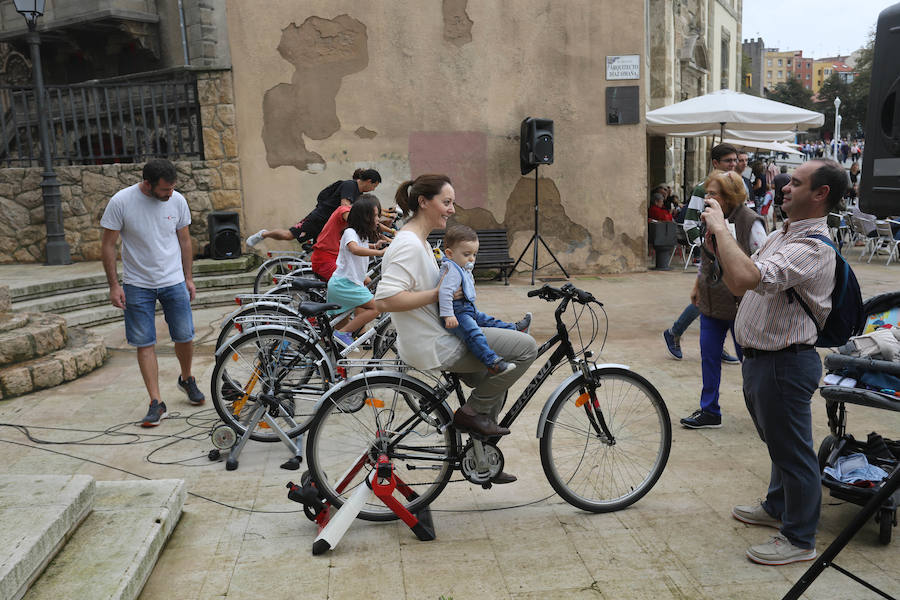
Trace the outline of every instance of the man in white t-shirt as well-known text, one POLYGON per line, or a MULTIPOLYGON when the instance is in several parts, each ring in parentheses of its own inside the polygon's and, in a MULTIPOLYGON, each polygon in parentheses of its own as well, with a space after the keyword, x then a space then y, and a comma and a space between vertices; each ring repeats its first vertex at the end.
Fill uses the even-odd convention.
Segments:
POLYGON ((141 182, 117 192, 110 200, 101 219, 103 230, 101 255, 110 290, 109 298, 113 305, 124 310, 126 339, 129 344, 136 347, 139 367, 150 398, 150 409, 140 424, 144 427, 154 427, 167 416, 166 405, 160 399, 157 357, 155 351, 156 336, 155 313, 157 299, 162 306, 180 368, 177 384, 193 405, 201 405, 205 399, 191 373, 194 331, 190 302, 195 298, 195 288, 192 276, 192 248, 188 227, 192 221, 186 199, 174 189, 177 174, 174 166, 169 160, 153 159, 145 164, 141 182), (122 240, 123 283, 119 283, 116 267, 116 244, 120 236, 122 240))

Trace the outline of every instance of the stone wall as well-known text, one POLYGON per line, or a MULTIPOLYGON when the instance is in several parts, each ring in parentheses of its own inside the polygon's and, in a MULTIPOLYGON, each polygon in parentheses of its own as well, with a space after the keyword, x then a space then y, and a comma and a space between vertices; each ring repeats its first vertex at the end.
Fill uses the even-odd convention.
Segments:
MULTIPOLYGON (((192 220, 190 231, 196 255, 208 241, 206 217, 211 210, 231 210, 240 212, 242 203, 241 182, 234 128, 234 105, 230 70, 198 73, 198 82, 205 161, 174 161, 178 172, 177 190, 184 194, 191 210, 192 220)), ((117 163, 119 164, 56 167, 60 188, 65 231, 73 261, 99 260, 101 232, 99 222, 110 197, 119 190, 140 181, 143 164, 117 163)), ((46 234, 41 190, 42 168, 0 168, 0 263, 42 262, 46 259, 45 248, 46 234)))

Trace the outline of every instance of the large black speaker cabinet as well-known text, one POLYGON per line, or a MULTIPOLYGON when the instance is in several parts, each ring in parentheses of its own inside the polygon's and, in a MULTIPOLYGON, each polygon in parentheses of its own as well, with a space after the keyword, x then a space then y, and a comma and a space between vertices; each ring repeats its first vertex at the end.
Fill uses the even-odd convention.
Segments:
POLYGON ((520 168, 523 176, 540 164, 552 164, 554 159, 553 132, 553 121, 548 119, 539 119, 528 117, 522 121, 520 131, 520 168))
POLYGON ((865 142, 859 197, 861 210, 879 217, 900 215, 900 2, 881 12, 877 22, 868 109, 866 121, 865 142))
POLYGON ((234 258, 241 256, 241 239, 239 225, 239 216, 237 212, 214 211, 209 213, 207 217, 210 246, 210 256, 214 259, 220 260, 234 258))

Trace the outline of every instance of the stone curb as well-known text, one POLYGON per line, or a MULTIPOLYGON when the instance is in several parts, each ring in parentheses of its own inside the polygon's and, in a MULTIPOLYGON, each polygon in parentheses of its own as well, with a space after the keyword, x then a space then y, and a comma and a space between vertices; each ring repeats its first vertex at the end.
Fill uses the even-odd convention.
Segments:
POLYGON ((64 476, 60 475, 0 475, 0 522, 4 523, 0 537, 4 541, 0 546, 0 598, 14 600, 20 599, 74 531, 90 512, 94 502, 96 490, 93 478, 87 475, 64 476))
POLYGON ((65 348, 56 351, 46 356, 0 369, 0 400, 55 386, 67 381, 73 380, 101 366, 109 355, 103 338, 97 334, 71 327, 68 331, 68 342, 65 348))
POLYGON ((28 600, 79 598, 95 600, 133 600, 139 596, 181 514, 186 497, 186 486, 182 479, 147 481, 110 481, 97 483, 94 510, 83 523, 29 591, 28 600))

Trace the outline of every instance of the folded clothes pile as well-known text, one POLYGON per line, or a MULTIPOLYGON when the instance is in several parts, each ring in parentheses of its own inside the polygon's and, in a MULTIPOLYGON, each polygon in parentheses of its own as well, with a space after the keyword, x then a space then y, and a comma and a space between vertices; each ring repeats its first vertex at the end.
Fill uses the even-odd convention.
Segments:
POLYGON ((867 481, 878 482, 883 480, 888 477, 888 473, 879 467, 869 463, 865 455, 861 453, 856 453, 839 457, 836 461, 834 467, 826 466, 823 473, 843 483, 853 484, 862 481, 867 481))

